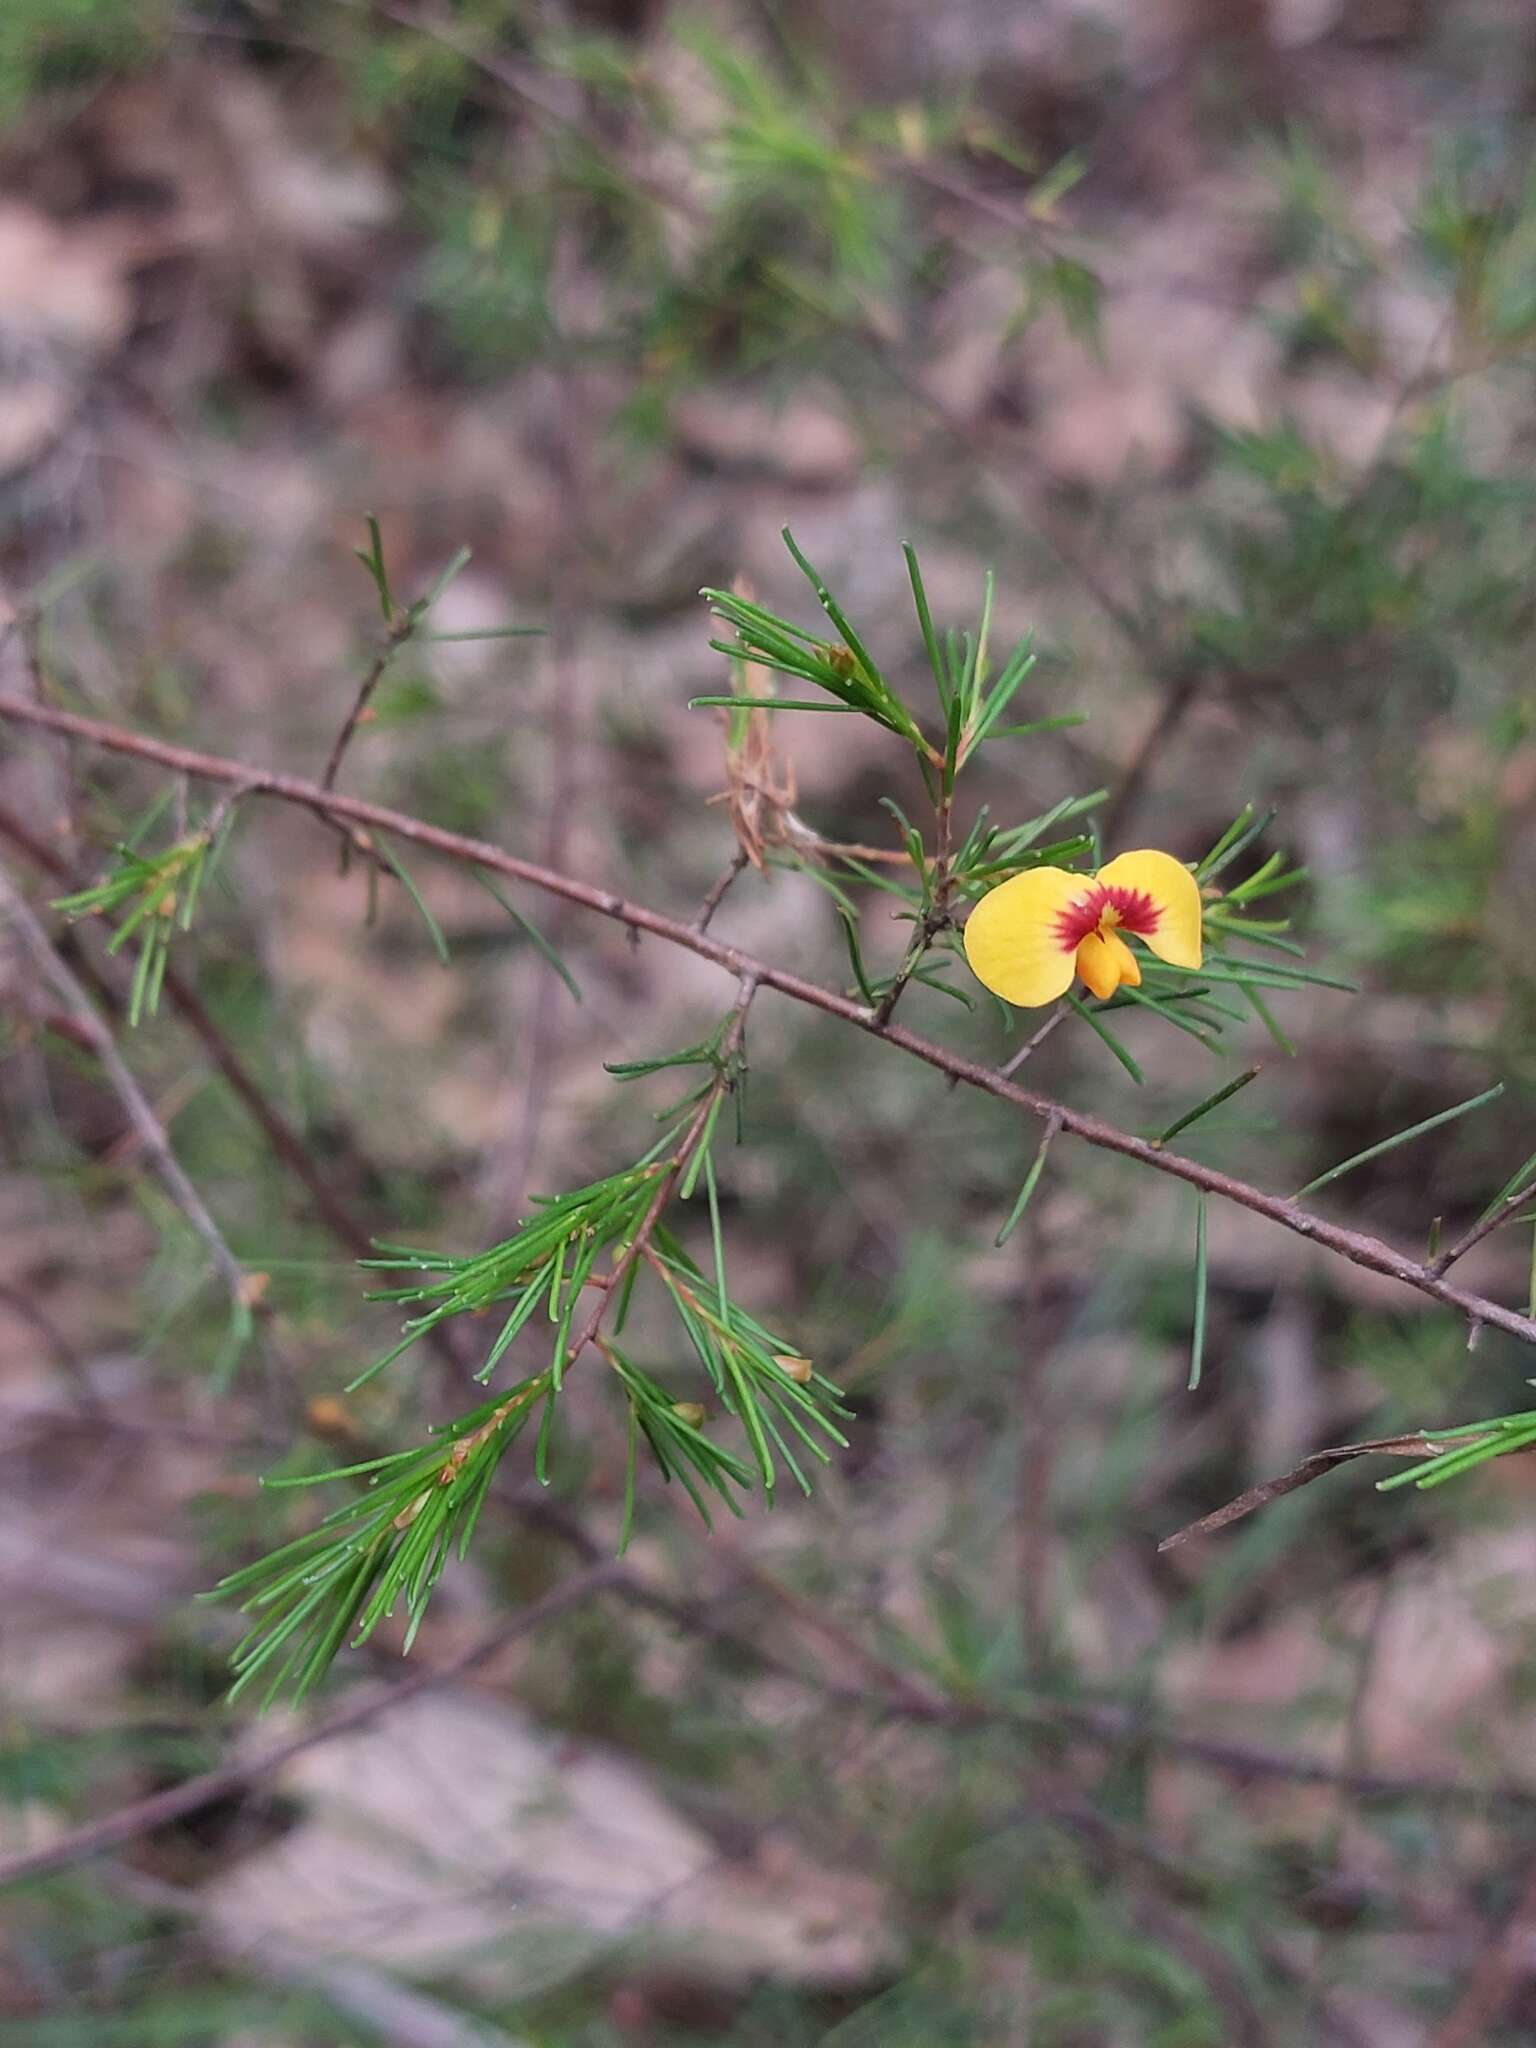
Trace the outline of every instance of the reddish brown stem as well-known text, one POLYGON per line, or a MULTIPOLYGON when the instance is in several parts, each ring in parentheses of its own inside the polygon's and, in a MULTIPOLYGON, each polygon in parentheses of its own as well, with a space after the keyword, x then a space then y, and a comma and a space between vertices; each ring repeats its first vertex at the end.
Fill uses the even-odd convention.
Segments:
POLYGON ((506 852, 492 843, 458 834, 378 804, 324 790, 312 782, 157 740, 89 718, 0 694, 0 720, 70 735, 94 746, 219 784, 245 784, 252 793, 305 808, 323 819, 341 819, 533 886, 694 953, 727 971, 850 1024, 912 1055, 957 1082, 977 1088, 1043 1121, 1055 1116, 1062 1131, 1249 1210, 1367 1270, 1375 1271, 1450 1308, 1467 1321, 1502 1330, 1526 1343, 1536 1343, 1536 1320, 1463 1288, 1376 1237, 1315 1215, 1291 1198, 1271 1193, 1018 1085, 892 1021, 879 1025, 867 1008, 839 993, 772 965, 658 911, 506 852))
POLYGON ((345 754, 369 706, 375 691, 394 655, 413 631, 413 622, 402 614, 390 624, 386 640, 360 683, 347 717, 336 736, 321 779, 321 787, 329 791, 336 783, 345 754))

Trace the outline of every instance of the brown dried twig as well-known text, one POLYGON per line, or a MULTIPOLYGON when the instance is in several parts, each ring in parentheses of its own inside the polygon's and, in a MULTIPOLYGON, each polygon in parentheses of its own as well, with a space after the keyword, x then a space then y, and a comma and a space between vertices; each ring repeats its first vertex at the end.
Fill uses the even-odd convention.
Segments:
MULTIPOLYGON (((1431 1433, 1414 1432, 1317 1450, 1282 1475, 1258 1482, 1221 1507, 1180 1528, 1159 1543, 1159 1552, 1171 1551, 1197 1536, 1213 1534, 1326 1475, 1339 1465, 1370 1454, 1425 1459, 1439 1455, 1447 1447, 1431 1433)), ((1459 1435, 1457 1443, 1465 1446, 1485 1439, 1475 1435, 1459 1435)), ((1497 1430, 1488 1430, 1486 1436, 1497 1436, 1497 1430)))

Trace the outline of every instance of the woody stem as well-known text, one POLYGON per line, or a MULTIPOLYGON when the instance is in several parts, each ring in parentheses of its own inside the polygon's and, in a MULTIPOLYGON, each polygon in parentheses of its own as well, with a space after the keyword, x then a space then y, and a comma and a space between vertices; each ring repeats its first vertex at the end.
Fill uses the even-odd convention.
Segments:
POLYGON ((931 898, 929 907, 915 928, 905 958, 873 1012, 873 1020, 878 1026, 887 1023, 900 997, 937 935, 951 924, 949 904, 954 882, 951 870, 952 781, 944 779, 935 805, 936 827, 934 856, 931 871, 931 898))

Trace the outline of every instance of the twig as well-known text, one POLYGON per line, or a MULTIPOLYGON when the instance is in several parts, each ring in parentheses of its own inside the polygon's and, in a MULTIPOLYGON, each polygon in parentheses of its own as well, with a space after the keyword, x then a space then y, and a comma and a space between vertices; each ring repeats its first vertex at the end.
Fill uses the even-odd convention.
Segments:
MULTIPOLYGON (((1359 1799, 1409 1801, 1527 1815, 1536 1812, 1536 1787, 1509 1780, 1478 1787, 1445 1777, 1397 1775, 1179 1728, 1163 1721, 1154 1710, 1111 1703, 1079 1703, 1044 1694, 1005 1706, 982 1697, 944 1693, 892 1665, 821 1607, 806 1602, 754 1562, 749 1580, 802 1627, 819 1637, 865 1675, 863 1684, 788 1667, 756 1635, 741 1635, 721 1624, 703 1604, 674 1597, 630 1572, 614 1588, 624 1598, 672 1620, 679 1627, 853 1708, 923 1724, 959 1729, 991 1725, 1031 1731, 1054 1730, 1114 1752, 1138 1747, 1242 1783, 1282 1783, 1326 1786, 1359 1799)), ((563 1521, 555 1530, 588 1556, 596 1550, 591 1538, 563 1521)), ((731 1570, 738 1579, 746 1570, 739 1551, 731 1551, 731 1570)))
POLYGON ((872 1023, 881 1030, 887 1025, 898 1001, 930 950, 936 937, 953 923, 948 905, 953 883, 949 868, 949 836, 951 800, 947 793, 939 805, 932 902, 916 928, 903 961, 872 1013, 872 1023))
POLYGON ((76 1399, 76 1419, 86 1420, 94 1429, 102 1419, 103 1406, 85 1360, 52 1318, 20 1288, 0 1279, 0 1305, 8 1309, 33 1330, 52 1355, 64 1379, 69 1382, 76 1399))
POLYGON ((1451 1245, 1427 1261, 1428 1270, 1437 1274, 1443 1274, 1486 1237, 1498 1229, 1523 1207, 1531 1205, 1533 1190, 1532 1181, 1527 1179, 1487 1215, 1470 1227, 1451 1245))
POLYGON ((44 928, 4 868, 0 866, 0 912, 14 926, 37 965, 83 1033, 88 1034, 96 1056, 146 1153, 150 1157, 172 1198, 206 1248, 237 1309, 251 1308, 244 1269, 231 1251, 198 1192, 177 1159, 161 1123, 118 1051, 111 1033, 98 1015, 83 985, 55 949, 44 928))
POLYGON ((1162 1885, 1146 1875, 1131 1890, 1130 1913, 1146 1935, 1177 1958, 1203 1982, 1211 1998, 1224 2016, 1224 2048, 1265 2048, 1276 2039, 1265 2016, 1249 1990, 1234 1959, 1200 1923, 1200 1918, 1179 1912, 1168 1902, 1162 1885))
MULTIPOLYGON (((318 1169, 301 1135, 273 1104, 228 1041, 191 985, 171 966, 166 967, 163 992, 258 1127, 278 1160, 307 1191, 317 1214, 336 1239, 357 1257, 370 1256, 374 1248, 370 1232, 337 1196, 318 1169)), ((69 865, 5 806, 0 804, 0 836, 19 848, 34 865, 67 887, 78 887, 78 878, 69 865)), ((117 1003, 116 993, 105 980, 91 970, 88 977, 98 998, 117 1003)))
MULTIPOLYGON (((1258 1482, 1224 1505, 1182 1527, 1158 1543, 1159 1552, 1168 1552, 1196 1537, 1217 1532, 1322 1477, 1341 1464, 1370 1454, 1426 1459, 1435 1456, 1446 1447, 1432 1432, 1417 1432, 1318 1450, 1280 1476, 1258 1482)), ((1456 1439, 1465 1445, 1485 1440, 1470 1434, 1456 1439)), ((1497 1430, 1489 1430, 1487 1436, 1497 1436, 1497 1430)))
POLYGON ((891 982, 870 1014, 871 1023, 878 1030, 884 1030, 902 994, 929 951, 934 937, 948 920, 943 916, 937 923, 927 918, 918 926, 904 958, 891 982))
MULTIPOLYGON (((379 14, 394 23, 436 41, 497 86, 526 111, 554 127, 576 134, 584 151, 614 157, 611 149, 589 125, 581 125, 576 111, 549 98, 549 78, 530 65, 522 65, 458 33, 452 23, 431 12, 395 4, 395 0, 343 0, 346 5, 379 14)), ((672 186, 648 170, 626 161, 622 167, 624 181, 683 218, 702 224, 707 218, 704 208, 688 193, 672 186)))
POLYGON ((1055 1007, 1022 1047, 997 1070, 1000 1078, 1006 1079, 1012 1075, 1055 1030, 1068 1015, 1072 1014, 1069 1006, 1064 1001, 1055 1007))
POLYGON ((77 1864, 201 1811, 267 1777, 310 1748, 367 1723, 381 1713, 437 1685, 468 1674, 510 1644, 571 1607, 614 1586, 625 1574, 617 1561, 590 1565, 524 1608, 510 1620, 440 1666, 418 1670, 403 1680, 368 1690, 305 1731, 247 1759, 221 1765, 69 1831, 40 1847, 0 1860, 0 1887, 77 1864))
POLYGON ((1041 533, 1052 552, 1072 573, 1138 659, 1148 660, 1148 625, 1135 606, 1122 599, 1109 587, 1088 555, 1068 532, 1044 493, 1037 502, 1021 490, 1009 465, 998 463, 994 440, 984 428, 944 401, 902 363, 885 335, 868 329, 863 338, 876 359, 896 384, 964 447, 995 485, 1010 497, 1028 525, 1041 533))
POLYGON ((872 1697, 888 1711, 925 1721, 940 1722, 965 1719, 965 1705, 909 1674, 842 1625, 824 1604, 806 1598, 752 1560, 726 1531, 716 1538, 729 1555, 731 1572, 739 1580, 756 1588, 787 1613, 803 1632, 819 1639, 878 1688, 876 1695, 862 1694, 868 1702, 872 1697))
POLYGON ((621 1284, 637 1260, 648 1253, 653 1234, 677 1184, 708 1131, 720 1096, 734 1085, 730 1064, 742 1043, 747 1012, 759 986, 755 975, 743 974, 736 1007, 719 1050, 719 1064, 714 1081, 701 1100, 688 1127, 660 1178, 641 1220, 607 1274, 597 1301, 580 1330, 571 1339, 565 1355, 565 1365, 573 1363, 590 1343, 603 1346, 599 1331, 611 1303, 621 1295, 621 1284))
POLYGON ((1161 708, 1109 807, 1102 832, 1106 844, 1119 835, 1135 804, 1156 752, 1168 744, 1204 686, 1206 673, 1152 640, 1149 624, 1136 605, 1117 596, 1043 494, 1037 502, 1023 496, 1008 469, 996 465, 995 449, 977 424, 947 405, 901 365, 883 336, 872 339, 876 357, 900 386, 928 408, 937 421, 965 447, 990 478, 1021 507, 1029 524, 1042 534, 1053 553, 1068 568, 1137 659, 1164 688, 1161 708))
POLYGON ((701 934, 706 932, 713 917, 728 891, 749 864, 748 855, 739 849, 731 862, 708 890, 692 923, 691 929, 701 934))
POLYGON ((784 812, 784 839, 788 846, 824 860, 839 859, 856 860, 870 864, 906 867, 911 858, 906 850, 828 839, 809 825, 791 808, 784 812))
MULTIPOLYGON (((1159 711, 1114 795, 1103 820, 1103 838, 1108 845, 1118 839, 1139 801, 1154 759, 1166 750, 1214 677, 1214 669, 1185 661, 1164 673, 1164 692, 1159 711)), ((1364 503, 1376 474, 1408 407, 1445 380, 1433 368, 1454 313, 1439 324, 1418 369, 1399 383, 1380 434, 1335 515, 1338 522, 1348 518, 1364 503)))
POLYGON ((334 741, 321 780, 321 787, 327 791, 334 788, 347 749, 391 660, 414 630, 414 621, 409 614, 401 613, 390 622, 384 641, 360 684, 349 712, 334 741))
MULTIPOLYGON (((338 1244, 356 1258, 370 1257, 377 1247, 371 1232, 320 1171, 301 1132, 279 1111, 230 1043, 193 987, 168 965, 162 987, 176 1013, 204 1049, 271 1148, 274 1157, 309 1195, 317 1218, 338 1244)), ((46 873, 70 887, 78 887, 78 878, 68 864, 1 803, 0 833, 46 873)), ((467 1368, 452 1327, 436 1324, 425 1335, 457 1383, 467 1368)), ((121 1011, 124 1006, 118 991, 84 956, 77 969, 100 1001, 121 1011)), ((379 1180, 378 1172, 349 1136, 348 1148, 360 1178, 367 1184, 379 1180)))
POLYGON ((175 745, 79 715, 0 694, 0 720, 70 734, 97 747, 218 783, 246 782, 252 793, 307 809, 319 817, 375 827, 390 836, 519 881, 690 951, 735 975, 855 1026, 945 1074, 1045 1121, 1055 1115, 1062 1131, 1096 1148, 1118 1154, 1253 1212, 1361 1267, 1382 1274, 1454 1310, 1460 1316, 1536 1345, 1536 1320, 1456 1285, 1382 1240, 1314 1214, 1292 1198, 1270 1193, 1015 1083, 893 1021, 880 1026, 866 1006, 616 893, 552 871, 503 849, 375 803, 324 790, 312 782, 175 745))

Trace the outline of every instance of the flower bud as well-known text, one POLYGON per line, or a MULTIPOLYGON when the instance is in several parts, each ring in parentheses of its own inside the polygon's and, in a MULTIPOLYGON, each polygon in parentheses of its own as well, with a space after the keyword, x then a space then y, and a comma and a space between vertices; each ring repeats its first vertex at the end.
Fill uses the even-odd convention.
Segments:
POLYGON ((775 1354, 774 1361, 786 1375, 800 1385, 806 1385, 813 1379, 815 1369, 810 1358, 792 1354, 775 1354))
POLYGON ((353 1432, 352 1419, 344 1403, 335 1396, 319 1396, 309 1401, 306 1411, 306 1421, 310 1430, 320 1436, 349 1437, 353 1432))

